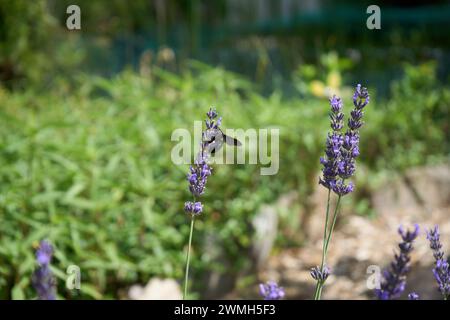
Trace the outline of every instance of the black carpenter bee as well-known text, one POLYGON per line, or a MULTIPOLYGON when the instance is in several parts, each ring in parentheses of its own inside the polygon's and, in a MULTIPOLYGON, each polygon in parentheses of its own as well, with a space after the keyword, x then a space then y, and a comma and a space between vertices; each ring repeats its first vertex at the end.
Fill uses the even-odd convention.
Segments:
POLYGON ((221 148, 224 142, 232 146, 240 146, 243 144, 235 138, 225 135, 221 129, 217 128, 218 129, 209 129, 205 131, 204 136, 204 151, 214 156, 217 151, 221 148))

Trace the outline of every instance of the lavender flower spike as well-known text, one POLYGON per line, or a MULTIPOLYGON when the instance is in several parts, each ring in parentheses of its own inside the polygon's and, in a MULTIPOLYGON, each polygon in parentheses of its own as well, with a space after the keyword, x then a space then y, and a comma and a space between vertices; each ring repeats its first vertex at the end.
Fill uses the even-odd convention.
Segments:
POLYGON ((433 255, 435 259, 435 266, 432 271, 437 282, 439 289, 443 296, 447 300, 450 296, 450 272, 449 263, 445 260, 441 242, 440 241, 440 235, 439 231, 438 226, 436 226, 427 232, 427 238, 430 242, 430 247, 433 251, 433 255))
POLYGON ((260 284, 259 287, 260 294, 264 299, 265 300, 278 300, 282 299, 285 295, 284 289, 283 288, 278 286, 276 282, 272 281, 269 281, 265 284, 260 284))
POLYGON ((356 109, 361 110, 369 103, 370 99, 370 97, 368 93, 367 88, 361 86, 361 84, 357 84, 353 97, 353 103, 356 109))
MULTIPOLYGON (((366 88, 362 88, 360 84, 358 84, 353 97, 354 108, 351 112, 348 122, 348 128, 343 138, 343 143, 340 161, 338 167, 338 173, 342 180, 348 179, 354 175, 356 168, 356 163, 355 159, 359 156, 359 130, 363 124, 362 120, 364 113, 362 110, 369 102, 369 95, 366 88)), ((352 188, 349 192, 353 191, 353 185, 352 188)))
POLYGON ((201 153, 194 163, 194 166, 190 166, 190 172, 187 176, 187 180, 189 181, 189 189, 193 196, 197 197, 201 196, 204 192, 208 176, 210 176, 212 170, 207 163, 206 155, 201 150, 201 153))
POLYGON ((333 132, 328 134, 326 142, 325 157, 321 157, 320 161, 323 166, 322 173, 324 177, 319 179, 319 183, 330 190, 336 182, 336 178, 338 173, 338 164, 341 153, 341 149, 343 142, 342 134, 339 132, 343 126, 343 119, 344 115, 341 111, 343 106, 341 99, 339 97, 333 96, 330 100, 331 111, 330 116, 330 121, 333 132))
POLYGON ((330 100, 331 111, 330 115, 331 121, 331 127, 334 131, 338 131, 342 129, 343 127, 343 121, 344 115, 342 112, 343 104, 340 97, 338 97, 334 95, 330 100))
POLYGON ((37 292, 39 300, 56 300, 55 280, 52 273, 50 269, 50 265, 53 253, 53 249, 50 243, 44 240, 45 241, 41 241, 40 245, 36 253, 36 259, 39 266, 34 273, 32 277, 32 283, 37 292))
MULTIPOLYGON (((200 151, 198 155, 195 160, 194 165, 190 167, 190 171, 187 177, 189 184, 189 189, 192 194, 195 198, 200 197, 204 192, 207 181, 208 176, 210 176, 212 172, 212 168, 207 164, 208 156, 206 151, 205 153, 205 146, 204 142, 202 142, 200 151)), ((216 110, 211 108, 206 114, 208 119, 205 120, 207 130, 212 129, 218 129, 220 126, 221 118, 216 119, 218 116, 216 110)), ((185 206, 186 212, 198 214, 202 211, 200 202, 196 202, 196 203, 189 206, 185 206), (186 210, 187 209, 194 209, 196 206, 197 212, 193 210, 186 210)), ((203 135, 207 134, 204 130, 203 135)))
POLYGON ((402 238, 402 242, 398 245, 400 250, 400 254, 395 254, 393 263, 392 261, 389 269, 384 270, 383 274, 383 278, 381 282, 381 288, 375 291, 376 296, 381 300, 389 300, 397 298, 402 294, 405 289, 407 275, 410 269, 410 256, 413 249, 413 241, 417 238, 419 231, 419 226, 416 224, 413 231, 405 231, 400 225, 398 232, 402 238))
POLYGON ((319 179, 319 183, 329 190, 325 218, 321 268, 313 268, 310 275, 317 281, 315 290, 314 299, 320 300, 322 290, 325 281, 329 274, 329 270, 324 268, 328 248, 338 215, 341 197, 354 191, 354 186, 352 182, 346 182, 346 180, 353 176, 356 169, 355 160, 359 155, 359 129, 362 125, 362 119, 364 114, 362 110, 369 102, 369 97, 367 89, 358 84, 355 91, 353 98, 354 109, 348 122, 348 127, 344 135, 341 131, 344 126, 344 115, 342 112, 343 104, 339 97, 333 96, 330 100, 330 123, 332 131, 328 133, 326 143, 325 156, 320 158, 320 162, 322 165, 322 175, 319 179), (330 210, 330 197, 331 191, 338 195, 338 200, 335 207, 333 216, 329 220, 330 210))
POLYGON ((207 118, 205 121, 206 130, 202 132, 202 136, 201 149, 194 162, 194 166, 190 166, 190 170, 187 175, 187 179, 189 183, 189 189, 193 197, 193 201, 189 201, 185 202, 184 207, 185 212, 190 215, 191 219, 188 249, 186 259, 185 279, 184 286, 183 299, 187 298, 187 293, 189 273, 190 256, 195 217, 200 215, 203 210, 203 204, 199 201, 197 201, 199 197, 203 195, 204 193, 208 177, 212 174, 212 168, 207 164, 208 156, 208 152, 205 150, 207 146, 205 139, 209 131, 216 131, 220 129, 222 117, 218 117, 218 114, 215 109, 211 108, 206 114, 207 118))
POLYGON ((369 102, 370 98, 367 89, 358 84, 353 95, 353 99, 354 109, 351 111, 346 132, 343 135, 340 131, 343 127, 343 121, 344 115, 342 112, 342 100, 334 95, 330 100, 331 111, 330 116, 331 127, 333 131, 328 134, 326 145, 325 156, 319 160, 323 166, 322 173, 323 177, 318 180, 320 184, 341 196, 353 192, 354 188, 352 183, 345 184, 345 180, 353 176, 356 169, 356 163, 355 159, 359 156, 359 130, 363 124, 362 119, 364 115, 363 109, 369 102))
POLYGON ((436 261, 439 260, 443 260, 444 258, 444 253, 442 250, 442 245, 440 241, 440 235, 438 226, 436 225, 434 228, 427 231, 427 238, 430 242, 430 247, 433 251, 433 255, 436 261))

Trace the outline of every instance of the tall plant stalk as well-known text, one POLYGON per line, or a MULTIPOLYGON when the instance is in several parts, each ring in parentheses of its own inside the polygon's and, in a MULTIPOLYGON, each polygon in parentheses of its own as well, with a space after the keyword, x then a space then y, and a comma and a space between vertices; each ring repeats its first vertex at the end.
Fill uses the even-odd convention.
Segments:
POLYGON ((211 175, 212 169, 207 163, 208 155, 207 149, 209 140, 204 138, 220 131, 221 117, 219 117, 215 109, 210 108, 209 112, 206 113, 207 117, 205 122, 206 126, 206 131, 203 131, 202 136, 201 149, 193 164, 190 168, 187 178, 189 185, 189 190, 193 197, 193 201, 187 201, 184 205, 184 210, 191 218, 189 239, 188 248, 186 259, 185 274, 183 296, 183 300, 187 298, 188 294, 188 285, 190 260, 195 217, 200 215, 203 210, 203 204, 198 200, 204 193, 208 177, 211 175))
POLYGON ((325 219, 321 262, 320 266, 312 268, 311 275, 316 282, 314 297, 315 300, 320 300, 324 284, 330 274, 330 270, 326 264, 328 250, 339 212, 341 197, 354 191, 354 186, 352 182, 346 184, 346 180, 354 175, 356 168, 356 163, 355 159, 359 156, 359 130, 363 124, 362 119, 364 114, 363 109, 369 102, 369 95, 366 89, 357 84, 353 97, 354 108, 351 112, 347 124, 347 129, 345 133, 341 131, 344 127, 344 121, 343 104, 341 98, 334 96, 330 99, 330 120, 331 132, 328 132, 325 151, 325 156, 320 158, 322 166, 322 175, 319 180, 319 183, 328 189, 327 204, 325 219), (330 223, 330 208, 331 192, 335 193, 338 197, 334 212, 330 223))
POLYGON ((191 219, 190 230, 189 241, 187 254, 186 259, 185 277, 184 286, 183 299, 184 301, 187 297, 188 284, 189 274, 190 256, 192 244, 192 240, 194 225, 195 219, 194 215, 191 219))
MULTIPOLYGON (((327 233, 328 227, 329 214, 330 200, 330 189, 328 192, 327 206, 326 213, 326 218, 324 232, 324 236, 322 253, 322 257, 320 270, 322 274, 328 272, 324 268, 325 266, 328 249, 332 236, 333 231, 336 223, 340 205, 341 195, 339 195, 333 215, 331 225, 327 233)), ((319 280, 318 279, 314 296, 314 300, 320 300, 321 298, 322 291, 325 281, 319 280)))
MULTIPOLYGON (((327 232, 329 216, 330 199, 331 191, 329 188, 327 198, 327 203, 325 219, 325 224, 323 236, 323 241, 322 256, 320 269, 322 273, 324 271, 323 270, 325 262, 325 244, 327 237, 327 232)), ((314 299, 315 300, 319 300, 318 296, 320 289, 320 281, 317 281, 315 290, 314 299)))

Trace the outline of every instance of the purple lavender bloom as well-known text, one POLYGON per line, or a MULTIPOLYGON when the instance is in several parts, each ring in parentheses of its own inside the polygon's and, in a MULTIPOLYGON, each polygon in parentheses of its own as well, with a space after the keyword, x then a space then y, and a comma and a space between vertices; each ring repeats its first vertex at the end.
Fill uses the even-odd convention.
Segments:
POLYGON ((210 108, 210 110, 206 113, 207 117, 211 120, 215 119, 218 115, 218 114, 214 108, 210 108))
POLYGON ((354 108, 351 112, 348 122, 348 129, 345 134, 341 159, 339 166, 339 176, 343 179, 347 179, 353 176, 356 168, 355 164, 355 160, 359 155, 359 130, 363 124, 362 119, 364 113, 362 110, 369 102, 369 95, 366 88, 361 88, 361 84, 358 84, 353 97, 354 108))
POLYGON ((408 296, 408 300, 419 300, 419 295, 417 293, 413 292, 411 293, 409 293, 408 296))
POLYGON ((329 134, 326 142, 326 149, 325 151, 326 157, 321 157, 320 161, 323 166, 322 172, 323 178, 319 178, 319 183, 326 187, 326 188, 331 189, 335 182, 338 174, 338 165, 341 151, 341 147, 343 143, 342 136, 338 133, 334 132, 334 133, 329 134))
POLYGON ((419 227, 416 223, 413 231, 405 231, 400 225, 398 232, 402 238, 402 242, 398 245, 400 250, 400 254, 395 254, 393 263, 392 261, 389 269, 384 270, 380 289, 374 291, 379 300, 389 300, 397 298, 402 294, 405 289, 407 275, 410 269, 410 256, 413 249, 412 243, 417 238, 419 231, 419 227))
POLYGON ((319 178, 319 183, 329 189, 331 189, 334 182, 335 182, 338 172, 338 164, 341 153, 341 149, 343 142, 342 134, 339 132, 343 126, 343 119, 344 115, 341 111, 343 106, 341 99, 334 95, 329 101, 331 106, 330 121, 333 132, 328 134, 325 152, 326 157, 321 157, 320 161, 323 166, 323 178, 319 178))
POLYGON ((329 275, 330 275, 331 271, 327 266, 324 266, 322 270, 318 267, 315 267, 311 269, 310 274, 313 279, 317 281, 324 282, 325 282, 329 275))
POLYGON ((200 215, 203 209, 203 204, 202 206, 201 202, 196 202, 187 201, 185 204, 184 209, 186 213, 193 215, 200 215))
POLYGON ((56 300, 56 295, 55 280, 52 273, 50 269, 50 265, 53 253, 53 249, 50 243, 46 241, 41 241, 40 245, 36 253, 36 260, 39 266, 34 273, 32 277, 32 283, 37 292, 39 300, 56 300))
POLYGON ((439 227, 436 225, 434 228, 427 231, 427 238, 430 242, 430 247, 433 251, 433 255, 436 261, 445 259, 444 258, 444 253, 442 250, 442 245, 440 241, 440 236, 439 227))
POLYGON ((331 186, 333 191, 337 194, 341 196, 343 196, 352 192, 353 192, 354 188, 354 186, 352 182, 351 182, 347 184, 344 183, 343 180, 338 180, 334 182, 333 182, 331 186))
POLYGON ((265 300, 278 300, 282 299, 285 295, 284 289, 283 288, 278 286, 276 282, 272 281, 269 281, 265 284, 260 284, 259 286, 259 290, 260 294, 264 299, 265 300))
POLYGON ((194 165, 190 167, 190 172, 187 176, 187 180, 189 181, 189 189, 192 194, 196 197, 201 196, 204 192, 208 176, 212 175, 211 174, 212 168, 207 164, 206 155, 201 151, 200 157, 196 159, 194 165))
POLYGON ((53 253, 53 249, 50 243, 44 240, 45 241, 41 241, 40 245, 37 251, 36 252, 36 259, 38 264, 42 266, 42 265, 46 265, 50 264, 52 257, 53 253))
MULTIPOLYGON (((194 197, 194 202, 189 201, 185 203, 184 210, 193 216, 196 215, 200 215, 203 209, 201 202, 195 201, 198 197, 204 194, 205 189, 208 177, 212 174, 212 168, 207 164, 208 156, 207 150, 205 152, 206 142, 201 142, 201 149, 194 162, 194 165, 190 166, 190 171, 187 175, 187 179, 189 183, 189 189, 193 196, 194 197)), ((217 116, 218 114, 215 109, 211 108, 206 114, 207 118, 205 121, 206 129, 202 134, 204 138, 209 134, 207 133, 215 132, 219 129, 222 118, 217 116)))
POLYGON ((208 119, 205 120, 206 128, 209 129, 217 129, 219 128, 221 124, 222 118, 220 117, 216 120, 215 120, 218 116, 218 114, 214 108, 210 108, 210 109, 206 114, 208 119))
POLYGON ((367 89, 358 84, 353 97, 354 109, 351 113, 348 122, 348 129, 344 135, 340 131, 343 127, 343 121, 344 115, 342 112, 343 103, 339 97, 333 96, 330 100, 331 111, 330 115, 332 132, 328 134, 325 152, 325 157, 321 157, 320 161, 323 166, 322 172, 322 176, 319 180, 320 184, 341 196, 351 193, 354 189, 354 185, 350 183, 346 185, 345 180, 353 176, 356 169, 356 163, 355 159, 359 156, 359 128, 363 125, 362 118, 364 114, 362 110, 369 102, 369 95, 367 89))
POLYGON ((358 84, 354 93, 353 98, 353 103, 356 109, 361 110, 369 103, 370 99, 370 97, 367 88, 363 87, 361 87, 361 84, 358 84))
POLYGON ((442 245, 440 241, 440 235, 438 226, 435 226, 434 229, 430 229, 427 233, 427 238, 430 242, 430 247, 433 251, 433 255, 435 259, 435 266, 432 271, 437 282, 439 289, 443 296, 447 300, 450 296, 450 271, 449 264, 444 258, 444 253, 442 249, 442 245))
POLYGON ((363 125, 362 118, 364 114, 363 109, 370 101, 370 97, 368 92, 366 88, 358 84, 354 93, 353 98, 354 110, 352 110, 350 119, 348 121, 348 126, 350 130, 357 130, 363 125))
POLYGON ((331 127, 334 131, 338 131, 342 129, 344 124, 343 121, 344 115, 342 112, 343 102, 342 104, 341 98, 338 97, 334 95, 330 100, 331 111, 330 115, 331 123, 331 127))
POLYGON ((338 172, 339 176, 343 179, 347 179, 353 176, 356 168, 355 162, 355 158, 359 155, 359 132, 349 130, 344 134, 341 156, 338 166, 338 172))

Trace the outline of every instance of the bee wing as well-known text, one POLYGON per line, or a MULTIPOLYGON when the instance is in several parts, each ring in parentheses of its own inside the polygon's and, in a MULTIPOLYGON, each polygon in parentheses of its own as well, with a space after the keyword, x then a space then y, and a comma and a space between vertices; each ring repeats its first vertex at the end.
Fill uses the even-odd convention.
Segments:
POLYGON ((208 144, 206 150, 208 153, 214 156, 216 152, 217 151, 219 150, 223 143, 223 141, 216 139, 213 142, 208 144))
POLYGON ((227 136, 228 135, 223 134, 225 142, 229 145, 236 146, 240 146, 243 144, 240 141, 235 138, 227 136))

